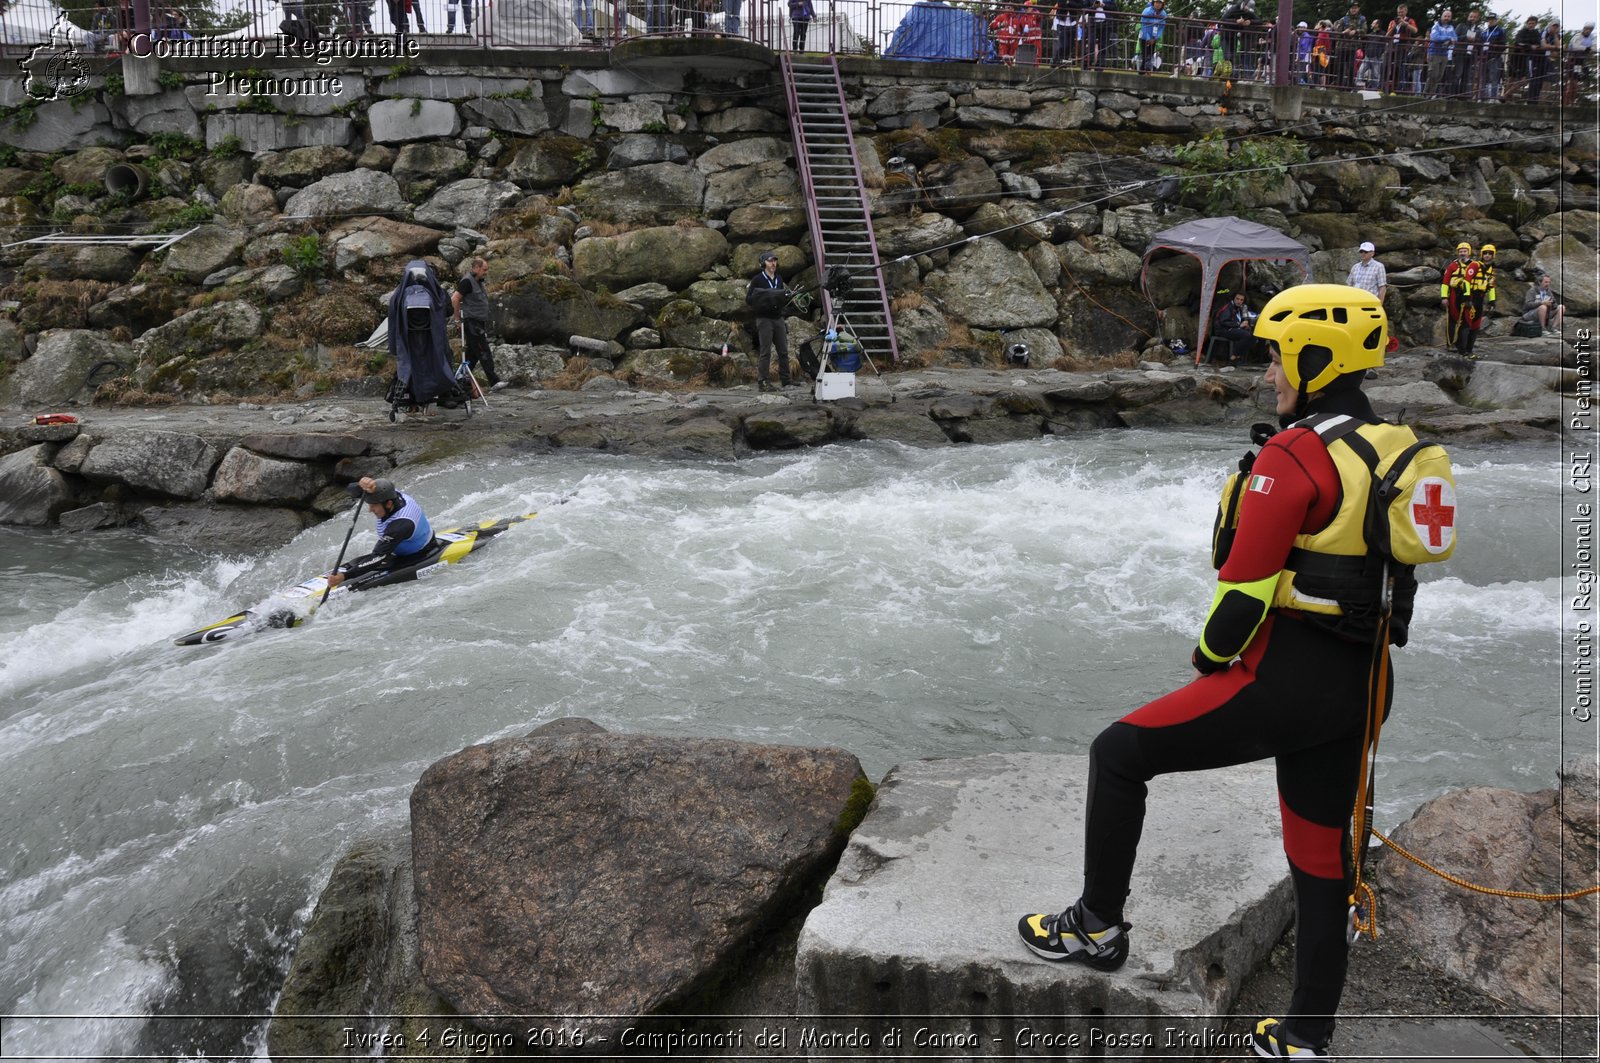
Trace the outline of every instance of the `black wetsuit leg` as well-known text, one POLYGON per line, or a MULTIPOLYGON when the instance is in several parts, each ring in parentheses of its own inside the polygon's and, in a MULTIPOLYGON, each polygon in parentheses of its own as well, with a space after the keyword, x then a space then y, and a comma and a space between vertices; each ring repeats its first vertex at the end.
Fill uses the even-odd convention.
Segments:
POLYGON ((1087 811, 1084 904, 1103 920, 1121 922, 1144 818, 1148 782, 1160 774, 1229 766, 1275 757, 1285 849, 1295 890, 1297 926, 1296 984, 1287 1019, 1294 1033, 1316 1043, 1327 1041, 1344 983, 1349 882, 1349 828, 1362 751, 1372 648, 1336 637, 1309 622, 1275 612, 1269 616, 1239 662, 1225 670, 1198 679, 1111 725, 1092 743, 1087 811))

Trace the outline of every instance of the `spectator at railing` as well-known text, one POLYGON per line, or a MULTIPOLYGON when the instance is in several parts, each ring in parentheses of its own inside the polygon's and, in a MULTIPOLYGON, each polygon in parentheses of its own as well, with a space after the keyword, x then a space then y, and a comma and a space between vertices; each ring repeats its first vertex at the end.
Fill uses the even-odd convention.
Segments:
POLYGON ((1186 46, 1183 63, 1186 73, 1192 76, 1211 77, 1214 65, 1213 48, 1220 49, 1220 30, 1216 22, 1211 22, 1198 31, 1190 30, 1191 36, 1186 46))
POLYGON ((464 33, 471 35, 474 15, 474 6, 475 0, 447 0, 447 26, 446 33, 455 33, 458 4, 460 8, 464 33))
POLYGON ((1074 5, 1074 0, 1058 0, 1049 11, 1053 37, 1052 60, 1053 65, 1066 65, 1075 61, 1078 53, 1078 43, 1077 39, 1081 12, 1074 5))
POLYGON ((1308 86, 1310 82, 1310 68, 1312 61, 1311 55, 1314 44, 1314 37, 1307 22, 1302 21, 1297 24, 1292 43, 1293 60, 1292 64, 1294 83, 1301 86, 1308 86))
MULTIPOLYGON (((793 37, 792 50, 796 52, 805 52, 810 22, 815 15, 811 0, 788 0, 787 4, 790 21, 793 28, 793 37)), ((664 0, 652 0, 656 2, 664 4, 664 0)))
POLYGON ((723 32, 726 36, 738 37, 742 35, 741 14, 742 0, 722 0, 722 10, 724 15, 723 32))
POLYGON ((1441 11, 1438 18, 1429 31, 1427 50, 1428 71, 1426 92, 1431 97, 1437 97, 1444 89, 1446 76, 1457 41, 1456 29, 1453 23, 1453 11, 1447 7, 1441 11))
POLYGON ((1498 15, 1491 11, 1486 17, 1483 35, 1481 92, 1480 99, 1491 102, 1499 102, 1506 62, 1507 37, 1498 15))
POLYGON ((1222 13, 1219 20, 1222 30, 1224 56, 1232 65, 1235 76, 1246 77, 1252 66, 1252 62, 1245 50, 1248 45, 1246 33, 1256 22, 1255 0, 1233 0, 1222 13))
POLYGON ((989 28, 995 39, 1000 63, 1004 65, 1014 65, 1019 47, 1028 34, 1031 19, 1033 32, 1037 34, 1037 19, 1033 17, 1031 8, 1024 10, 1016 0, 1006 0, 989 24, 989 28))
POLYGON ((1158 59, 1160 43, 1164 32, 1167 15, 1164 0, 1152 0, 1141 13, 1138 34, 1140 46, 1139 69, 1144 72, 1150 72, 1158 68, 1158 59))
POLYGON ((1545 58, 1542 35, 1539 30, 1537 16, 1528 16, 1523 25, 1512 38, 1511 49, 1513 77, 1522 81, 1529 102, 1537 102, 1542 89, 1545 71, 1545 58))
POLYGON ((1417 23, 1410 17, 1407 4, 1397 6, 1394 18, 1389 22, 1384 34, 1386 42, 1383 53, 1383 63, 1380 90, 1391 94, 1410 80, 1410 68, 1414 42, 1419 32, 1417 23))
POLYGON ((1457 46, 1454 54, 1446 91, 1463 99, 1474 99, 1474 80, 1482 63, 1482 46, 1485 28, 1477 9, 1470 9, 1466 21, 1457 27, 1457 46))
POLYGON ((1329 83, 1329 76, 1332 68, 1334 43, 1333 24, 1330 20, 1324 19, 1317 24, 1315 37, 1312 49, 1311 78, 1314 85, 1318 87, 1326 87, 1329 83))
POLYGON ((585 38, 592 38, 594 34, 594 0, 573 0, 573 16, 576 27, 585 38))
POLYGON ((1370 33, 1362 39, 1362 44, 1357 53, 1358 68, 1355 79, 1355 89, 1376 91, 1380 89, 1383 64, 1384 37, 1380 20, 1374 19, 1371 24, 1370 33))
POLYGON ((1552 20, 1544 29, 1541 35, 1541 45, 1544 55, 1545 80, 1555 82, 1552 94, 1553 98, 1560 99, 1562 94, 1561 83, 1564 72, 1565 39, 1558 21, 1552 20))
POLYGON ((1275 18, 1267 18, 1256 27, 1256 36, 1253 46, 1255 58, 1254 78, 1259 82, 1270 84, 1273 80, 1275 67, 1277 26, 1275 18))
POLYGON ((1093 6, 1086 12, 1081 21, 1081 27, 1084 37, 1084 69, 1099 69, 1107 57, 1110 44, 1110 24, 1107 0, 1094 0, 1093 6))
POLYGON ((1355 86, 1358 68, 1357 52, 1363 50, 1360 39, 1368 28, 1361 12, 1361 6, 1358 2, 1350 4, 1347 13, 1334 24, 1333 31, 1335 39, 1334 64, 1335 68, 1334 83, 1339 87, 1350 88, 1355 86))
POLYGON ((1568 46, 1565 86, 1562 99, 1565 105, 1572 106, 1576 104, 1581 83, 1589 81, 1593 76, 1592 66, 1596 49, 1595 23, 1591 21, 1584 24, 1581 34, 1575 35, 1568 46))
POLYGON ((97 0, 97 5, 92 18, 88 42, 93 53, 107 51, 116 36, 119 28, 116 14, 112 10, 108 0, 97 0))

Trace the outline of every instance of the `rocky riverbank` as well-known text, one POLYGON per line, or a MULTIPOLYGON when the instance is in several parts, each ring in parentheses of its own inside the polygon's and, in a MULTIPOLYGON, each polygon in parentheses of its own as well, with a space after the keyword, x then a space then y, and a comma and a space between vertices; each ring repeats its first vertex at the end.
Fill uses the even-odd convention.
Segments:
MULTIPOLYGON (((1061 892, 1074 860, 1071 840, 1040 850, 1037 824, 1071 821, 1081 808, 1085 758, 1020 753, 900 764, 874 789, 848 752, 605 733, 586 720, 560 720, 521 737, 470 747, 430 767, 413 792, 411 830, 357 845, 337 865, 298 948, 268 1038, 271 1055, 440 1055, 462 1048, 488 1056, 606 1054, 651 1047, 698 1058, 851 1054, 877 1056, 1032 1054, 1048 1036, 1056 1047, 1151 1043, 1150 1057, 1235 1058, 1227 1039, 1286 1000, 1288 893, 1275 825, 1270 768, 1256 766, 1166 779, 1150 821, 1150 852, 1134 882, 1135 958, 1115 975, 1038 964, 1014 940, 1015 909, 1061 892)), ((1339 1043, 1347 1056, 1561 1055, 1564 1046, 1593 1043, 1595 898, 1547 905, 1464 893, 1382 851, 1370 860, 1385 936, 1356 948, 1339 1043), (1526 949, 1498 949, 1461 926, 1514 925, 1526 949)), ((1444 795, 1420 809, 1395 835, 1442 866, 1499 888, 1551 889, 1562 867, 1593 868, 1596 762, 1568 764, 1557 788, 1529 794, 1479 788, 1444 795)))
MULTIPOLYGON (((726 460, 757 452, 871 439, 925 447, 997 442, 1121 427, 1240 425, 1273 418, 1259 368, 1212 370, 1175 359, 1095 372, 929 368, 859 376, 857 398, 817 403, 803 386, 765 395, 750 387, 637 390, 604 375, 571 392, 514 386, 467 411, 452 410, 392 423, 382 401, 357 395, 292 403, 78 409, 76 424, 27 424, 33 410, 0 409, 0 522, 78 531, 132 525, 149 534, 226 549, 267 549, 348 505, 344 483, 469 451, 592 449, 657 457, 726 460)), ((1560 430, 1563 398, 1593 364, 1576 356, 1577 343, 1508 338, 1485 338, 1481 361, 1469 362, 1422 350, 1397 354, 1367 385, 1380 414, 1404 417, 1432 438, 1533 439, 1560 430)))

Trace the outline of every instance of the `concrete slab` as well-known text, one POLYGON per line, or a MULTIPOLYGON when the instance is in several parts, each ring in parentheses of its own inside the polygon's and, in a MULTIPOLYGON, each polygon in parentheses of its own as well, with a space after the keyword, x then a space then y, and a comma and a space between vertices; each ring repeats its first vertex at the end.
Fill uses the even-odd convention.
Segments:
POLYGON ((1227 1013, 1243 981, 1279 939, 1293 913, 1271 763, 1165 777, 1154 782, 1126 918, 1133 924, 1130 959, 1121 970, 1106 975, 1075 964, 1053 965, 1033 957, 1017 937, 1016 920, 1024 913, 1062 908, 1080 893, 1087 757, 1025 753, 911 762, 891 770, 801 934, 796 965, 798 1011, 807 1016, 848 1016, 848 1020, 818 1020, 818 1030, 859 1034, 882 1054, 1084 1054, 1173 1045, 1172 1038, 1197 1037, 1187 1048, 1234 1050, 1245 1024, 1206 1018, 1227 1013))

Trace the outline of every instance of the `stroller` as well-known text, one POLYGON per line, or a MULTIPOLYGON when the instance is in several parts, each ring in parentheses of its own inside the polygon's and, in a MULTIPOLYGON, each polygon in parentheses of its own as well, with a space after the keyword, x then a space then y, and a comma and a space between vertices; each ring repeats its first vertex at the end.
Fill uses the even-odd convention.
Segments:
POLYGON ((450 409, 465 406, 469 416, 472 408, 450 364, 450 351, 446 325, 450 303, 430 265, 420 259, 409 262, 398 286, 390 296, 388 318, 388 347, 396 362, 396 374, 385 397, 390 405, 389 420, 396 421, 400 413, 417 413, 430 404, 450 409))

